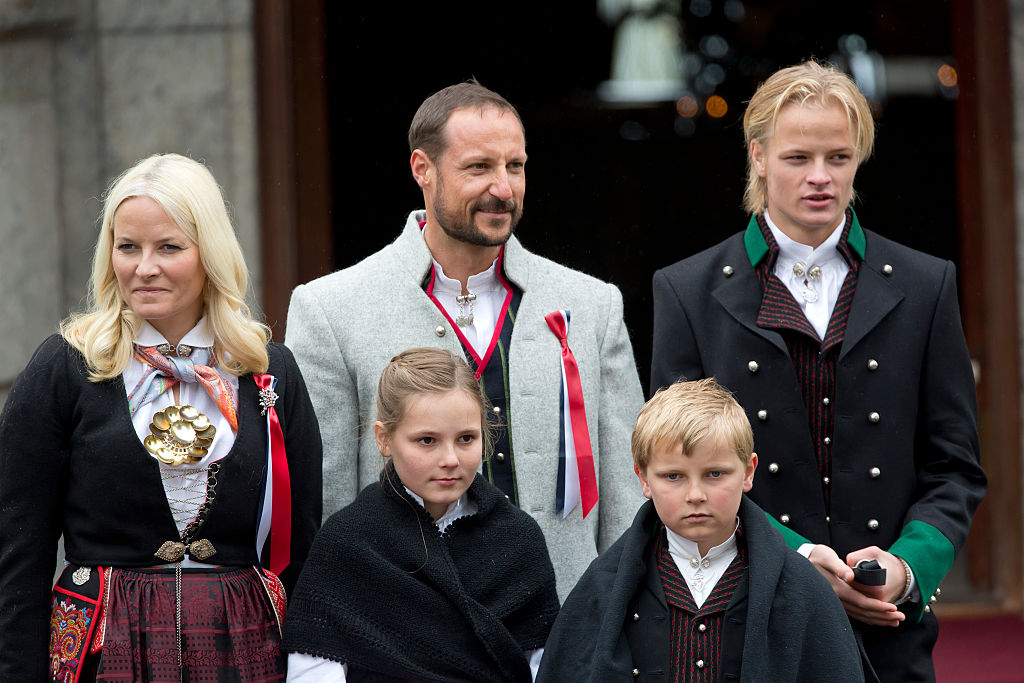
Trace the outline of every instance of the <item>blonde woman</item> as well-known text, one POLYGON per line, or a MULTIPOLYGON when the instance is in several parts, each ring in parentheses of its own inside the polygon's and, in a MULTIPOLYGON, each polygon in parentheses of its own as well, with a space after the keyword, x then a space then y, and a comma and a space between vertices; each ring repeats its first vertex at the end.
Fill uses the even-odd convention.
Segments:
POLYGON ((0 680, 127 680, 282 681, 285 669, 279 643, 285 588, 294 584, 321 518, 321 447, 318 426, 300 374, 288 349, 269 341, 269 328, 252 318, 244 300, 248 273, 217 182, 202 164, 175 154, 151 156, 124 172, 109 188, 93 262, 89 309, 62 322, 60 333, 45 340, 13 385, 0 424, 0 680), (57 539, 63 533, 67 565, 51 590, 57 539))

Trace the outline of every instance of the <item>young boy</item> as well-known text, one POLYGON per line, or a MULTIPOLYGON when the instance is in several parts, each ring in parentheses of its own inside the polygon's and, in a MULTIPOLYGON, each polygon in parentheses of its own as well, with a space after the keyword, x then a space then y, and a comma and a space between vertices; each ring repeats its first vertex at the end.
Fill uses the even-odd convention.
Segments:
POLYGON ((751 427, 740 405, 713 379, 675 384, 658 392, 640 411, 632 438, 634 468, 648 502, 641 507, 630 529, 592 564, 568 597, 549 636, 537 681, 804 681, 863 681, 861 660, 850 623, 827 581, 801 556, 785 546, 782 536, 771 527, 764 512, 743 494, 751 488, 757 463, 751 427))

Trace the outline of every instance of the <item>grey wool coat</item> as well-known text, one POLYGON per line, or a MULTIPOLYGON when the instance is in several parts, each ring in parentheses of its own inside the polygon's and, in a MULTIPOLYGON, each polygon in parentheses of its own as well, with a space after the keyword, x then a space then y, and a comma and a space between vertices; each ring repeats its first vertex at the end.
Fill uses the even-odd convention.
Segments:
MULTIPOLYGON (((505 246, 504 275, 523 291, 509 350, 510 400, 509 421, 521 508, 537 520, 546 539, 555 566, 559 595, 564 598, 600 550, 610 546, 629 525, 643 498, 631 464, 630 437, 643 397, 624 320, 621 295, 614 286, 530 253, 513 236, 505 246), (543 318, 550 312, 566 309, 572 312, 568 343, 579 365, 600 496, 599 503, 584 520, 578 505, 564 520, 555 510, 560 420, 561 346, 543 318)), ((403 232, 393 243, 355 265, 295 288, 289 309, 286 342, 295 354, 319 419, 324 447, 324 515, 330 514, 351 502, 362 488, 378 479, 382 461, 374 440, 375 391, 382 370, 394 355, 410 347, 440 347, 463 355, 462 345, 447 320, 423 291, 422 284, 433 263, 419 227, 424 211, 410 213, 403 232)))

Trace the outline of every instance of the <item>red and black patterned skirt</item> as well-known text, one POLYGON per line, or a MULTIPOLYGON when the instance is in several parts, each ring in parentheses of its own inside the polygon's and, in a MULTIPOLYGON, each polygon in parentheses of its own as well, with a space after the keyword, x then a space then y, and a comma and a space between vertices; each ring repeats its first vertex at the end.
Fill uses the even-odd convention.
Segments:
POLYGON ((176 596, 176 577, 173 569, 113 569, 109 581, 102 650, 96 662, 95 681, 123 683, 130 681, 167 682, 265 683, 285 681, 286 669, 278 620, 262 579, 253 568, 226 567, 215 569, 181 569, 180 678, 176 596))

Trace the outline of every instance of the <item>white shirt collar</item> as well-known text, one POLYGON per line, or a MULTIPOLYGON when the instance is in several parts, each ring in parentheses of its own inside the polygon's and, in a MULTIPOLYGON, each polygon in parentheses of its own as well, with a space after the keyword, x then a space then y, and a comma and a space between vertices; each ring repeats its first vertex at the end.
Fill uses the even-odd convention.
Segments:
MULTIPOLYGON (((500 290, 502 286, 497 275, 497 257, 486 270, 469 277, 467 281, 467 291, 477 293, 500 290)), ((462 286, 460 281, 448 277, 439 262, 432 258, 436 275, 434 285, 435 291, 457 296, 462 294, 462 286)))
MULTIPOLYGON (((207 323, 207 318, 204 314, 194 327, 182 337, 179 343, 196 348, 212 348, 214 344, 214 339, 207 323)), ((160 344, 169 343, 167 339, 147 321, 143 320, 142 325, 135 339, 135 343, 140 346, 156 346, 160 344)))
MULTIPOLYGON (((737 517, 735 529, 728 539, 721 544, 713 547, 704 555, 700 554, 698 544, 683 537, 673 531, 666 526, 666 531, 670 554, 692 563, 693 557, 698 560, 706 559, 712 563, 720 557, 737 549, 736 531, 740 525, 737 517)), ((729 556, 730 561, 735 554, 729 556)))
MULTIPOLYGON (((457 519, 475 514, 477 510, 475 504, 468 499, 468 492, 462 494, 459 499, 450 504, 443 515, 434 522, 438 528, 439 532, 443 533, 447 527, 457 519)), ((420 496, 403 485, 406 492, 425 509, 424 502, 420 496)))
POLYGON ((790 263, 801 262, 822 266, 836 259, 843 259, 836 249, 845 225, 845 215, 826 240, 816 248, 797 242, 782 232, 772 220, 769 213, 765 210, 764 217, 779 247, 779 262, 785 261, 790 263))

